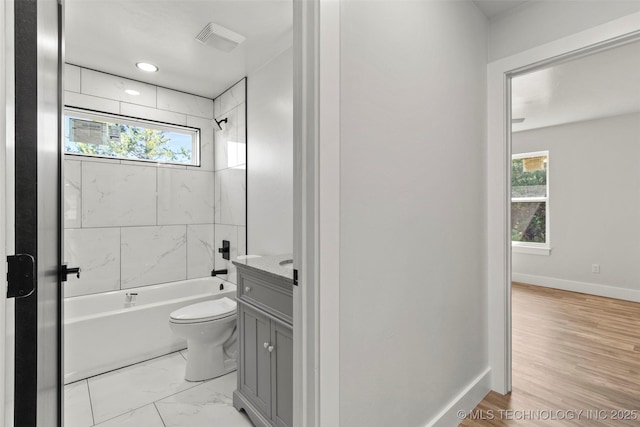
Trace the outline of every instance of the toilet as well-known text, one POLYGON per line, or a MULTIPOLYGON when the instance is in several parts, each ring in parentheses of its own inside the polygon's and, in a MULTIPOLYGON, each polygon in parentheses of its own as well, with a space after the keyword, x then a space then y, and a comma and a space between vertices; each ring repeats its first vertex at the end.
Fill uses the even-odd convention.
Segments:
POLYGON ((237 340, 236 335, 236 317, 237 302, 224 296, 223 298, 197 303, 178 309, 170 314, 169 324, 174 333, 187 341, 188 350, 185 380, 190 381, 200 381, 221 376, 236 369, 237 340))

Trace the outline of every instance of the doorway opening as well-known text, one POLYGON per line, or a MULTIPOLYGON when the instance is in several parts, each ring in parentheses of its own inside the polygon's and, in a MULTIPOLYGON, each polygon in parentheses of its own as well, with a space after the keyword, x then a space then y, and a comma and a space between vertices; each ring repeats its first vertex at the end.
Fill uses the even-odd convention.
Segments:
MULTIPOLYGON (((249 165, 266 167, 264 160, 276 150, 254 157, 259 145, 249 146, 248 135, 251 131, 258 143, 280 130, 274 126, 293 120, 286 104, 292 102, 292 2, 287 0, 259 2, 165 2, 150 9, 147 1, 119 2, 65 2, 64 105, 68 112, 64 137, 64 260, 71 266, 81 268, 78 276, 71 274, 64 285, 64 414, 66 427, 101 425, 251 425, 248 416, 232 407, 232 395, 238 384, 232 360, 239 354, 232 326, 224 345, 224 373, 195 379, 189 375, 190 356, 185 335, 179 335, 170 324, 170 315, 186 307, 236 296, 237 274, 233 260, 251 253, 272 255, 249 243, 258 241, 248 233, 247 206, 256 200, 248 185, 249 165), (251 117, 269 118, 269 123, 250 121, 251 117), (93 20, 97 16, 110 16, 111 20, 93 20)), ((293 156, 285 152, 278 171, 286 171, 293 156)), ((287 141, 279 134, 281 146, 287 141)))
POLYGON ((635 344, 640 338, 636 326, 640 320, 640 271, 635 260, 640 248, 640 235, 632 224, 640 211, 640 178, 634 160, 640 153, 640 95, 635 89, 640 83, 640 42, 630 39, 521 70, 510 75, 509 163, 511 263, 510 270, 512 393, 501 400, 505 408, 563 411, 564 415, 588 419, 622 416, 625 421, 637 416, 640 378, 634 378, 640 367, 640 354, 635 344))

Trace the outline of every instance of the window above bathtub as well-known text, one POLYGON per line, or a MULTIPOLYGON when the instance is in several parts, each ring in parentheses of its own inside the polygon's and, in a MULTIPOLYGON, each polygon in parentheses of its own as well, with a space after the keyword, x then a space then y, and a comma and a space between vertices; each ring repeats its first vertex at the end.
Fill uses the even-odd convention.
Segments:
POLYGON ((200 166, 200 133, 199 129, 139 119, 104 113, 99 113, 77 109, 65 108, 65 153, 73 155, 172 164, 196 166, 200 166))

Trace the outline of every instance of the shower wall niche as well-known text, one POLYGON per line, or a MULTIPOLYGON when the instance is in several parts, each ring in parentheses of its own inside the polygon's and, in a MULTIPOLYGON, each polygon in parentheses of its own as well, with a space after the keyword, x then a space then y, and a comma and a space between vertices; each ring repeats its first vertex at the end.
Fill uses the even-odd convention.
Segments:
POLYGON ((200 130, 200 166, 173 165, 65 154, 64 166, 64 259, 69 265, 82 267, 81 279, 71 276, 65 286, 65 297, 99 293, 201 277, 210 276, 213 269, 229 269, 230 274, 219 278, 235 281, 235 272, 217 252, 223 240, 231 240, 232 258, 245 253, 246 231, 246 173, 246 148, 244 108, 245 90, 244 80, 215 100, 175 91, 71 65, 65 65, 65 106, 196 128, 200 130), (220 131, 213 120, 214 116, 229 119, 220 131), (136 96, 126 94, 123 89, 133 89, 141 94, 136 96))

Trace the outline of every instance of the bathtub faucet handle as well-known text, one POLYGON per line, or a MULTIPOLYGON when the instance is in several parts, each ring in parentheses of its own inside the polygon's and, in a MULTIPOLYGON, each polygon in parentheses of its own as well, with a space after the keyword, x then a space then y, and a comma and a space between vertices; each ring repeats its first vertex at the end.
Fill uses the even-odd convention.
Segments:
POLYGON ((222 240, 222 247, 218 249, 218 253, 221 253, 224 260, 230 260, 230 241, 226 240, 222 240))

